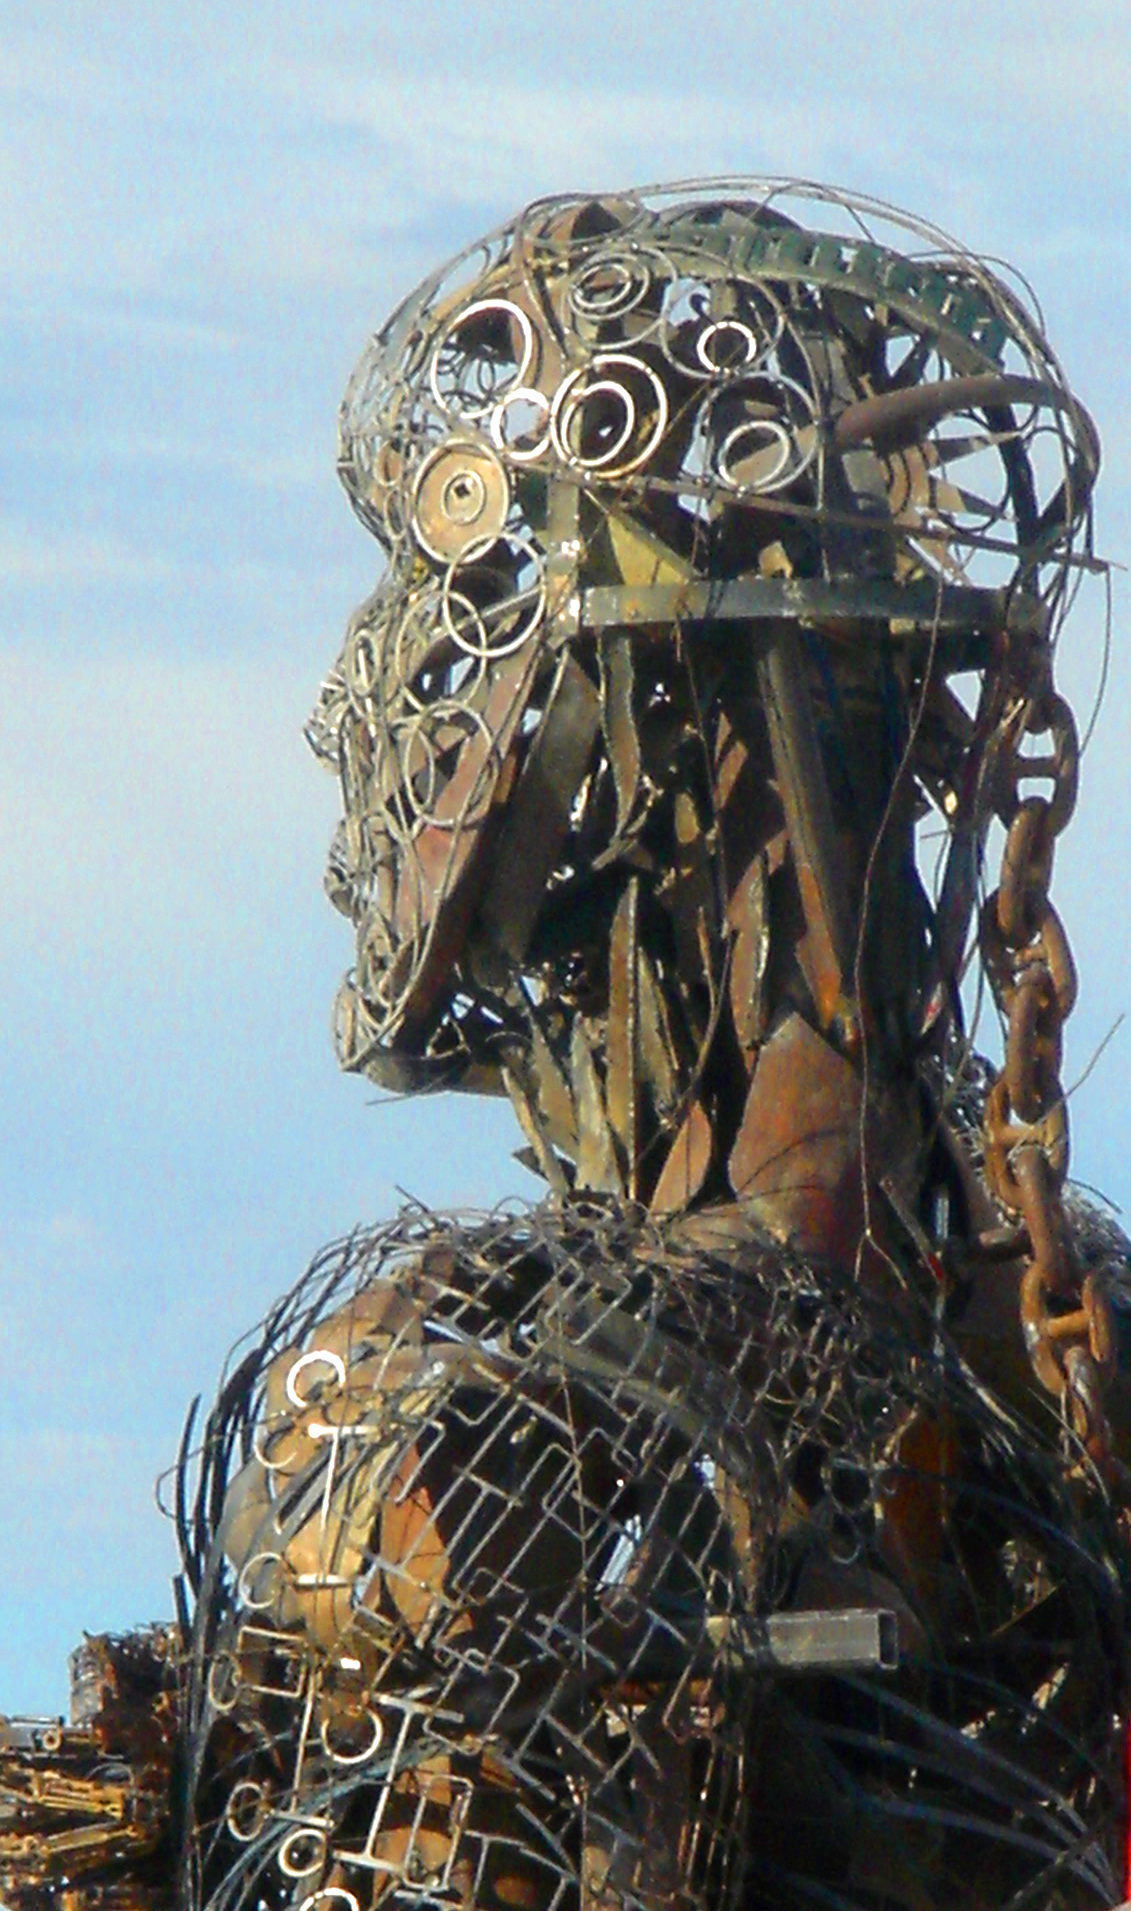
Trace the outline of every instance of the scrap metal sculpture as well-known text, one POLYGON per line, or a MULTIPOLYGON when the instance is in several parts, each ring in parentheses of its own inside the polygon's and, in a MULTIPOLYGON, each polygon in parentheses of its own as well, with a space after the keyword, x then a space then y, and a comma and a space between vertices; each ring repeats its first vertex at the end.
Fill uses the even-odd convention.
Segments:
POLYGON ((386 1088, 507 1094, 548 1199, 464 1220, 417 1210, 329 1249, 233 1359, 199 1440, 190 1422, 176 1488, 184 1567, 175 1674, 150 1682, 177 1729, 146 1741, 170 1808, 128 1844, 158 1783, 123 1794, 115 1838, 76 1840, 41 1801, 92 1737, 142 1772, 104 1693, 91 1726, 21 1730, 0 1763, 20 1830, 0 1837, 10 1903, 164 1903, 176 1868, 185 1907, 371 1911, 377 1906, 593 1911, 739 1907, 1112 1907, 1124 1894, 1128 1555, 1116 1314, 1128 1243, 1063 1187, 1068 1166, 1060 1038, 1076 989, 1066 936, 1049 896, 1053 847, 1075 803, 1077 730, 1052 680, 1055 639, 1089 543, 1098 442, 1021 293, 935 231, 875 203, 796 183, 742 181, 540 202, 425 284, 372 342, 343 404, 340 470, 355 507, 386 548, 387 575, 352 624, 309 731, 344 791, 327 886, 357 928, 357 957, 336 1014, 340 1059, 386 1088), (1004 1021, 1004 1068, 986 1080, 963 1035, 960 993, 973 942, 1004 1021), (946 843, 934 895, 919 878, 924 820, 946 843), (978 904, 993 832, 1002 838, 1000 883, 978 904))

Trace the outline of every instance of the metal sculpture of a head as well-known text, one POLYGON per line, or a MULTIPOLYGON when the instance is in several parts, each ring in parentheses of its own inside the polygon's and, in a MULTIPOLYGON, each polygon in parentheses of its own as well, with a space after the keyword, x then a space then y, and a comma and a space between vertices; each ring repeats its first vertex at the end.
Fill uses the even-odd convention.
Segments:
MULTIPOLYGON (((515 1097, 539 1162, 576 1162, 600 1110, 606 1169, 589 1161, 581 1181, 651 1194, 690 1119, 715 1132, 742 1099, 756 1053, 786 1011, 797 1011, 850 1058, 865 1027, 894 1064, 940 1020, 963 960, 978 851, 991 811, 1006 659, 1047 647, 1064 603, 1098 461, 1096 441, 1021 293, 934 230, 872 202, 793 181, 733 181, 540 201, 432 278, 403 304, 365 352, 342 405, 340 473, 355 509, 386 551, 387 574, 353 621, 310 728, 311 741, 341 775, 344 809, 327 885, 358 931, 356 965, 338 1000, 341 1061, 392 1087, 503 1087, 515 1097), (930 807, 951 835, 951 860, 933 908, 915 875, 915 820, 930 807), (979 671, 982 691, 960 699, 947 678, 979 671)), ((715 1153, 720 1176, 740 1118, 715 1153)))

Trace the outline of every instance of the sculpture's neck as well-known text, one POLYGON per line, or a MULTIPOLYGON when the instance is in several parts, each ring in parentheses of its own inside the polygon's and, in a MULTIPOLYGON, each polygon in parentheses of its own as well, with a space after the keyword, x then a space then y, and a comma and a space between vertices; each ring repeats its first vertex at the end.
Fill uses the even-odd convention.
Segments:
POLYGON ((914 1204, 918 1127, 909 1030, 925 976, 926 910, 914 871, 912 820, 899 769, 901 686, 883 683, 880 647, 859 648, 869 667, 855 678, 845 658, 790 628, 752 629, 743 657, 725 657, 699 707, 701 732, 674 765, 640 724, 643 768, 661 794, 649 826, 551 900, 538 925, 547 986, 530 1011, 531 1041, 514 1054, 507 1080, 538 1163, 558 1184, 617 1193, 669 1214, 713 1203, 739 1203, 761 1226, 815 1254, 852 1261, 864 1224, 870 1162, 881 1157, 914 1204))

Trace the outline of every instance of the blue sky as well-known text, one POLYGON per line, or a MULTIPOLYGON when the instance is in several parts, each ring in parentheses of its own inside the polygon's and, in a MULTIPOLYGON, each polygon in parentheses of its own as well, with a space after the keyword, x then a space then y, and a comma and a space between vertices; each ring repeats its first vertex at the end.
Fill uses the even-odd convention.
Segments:
MULTIPOLYGON (((1128 153, 1131 29, 1111 2, 950 5, 723 0, 700 11, 646 0, 455 7, 446 1, 163 5, 122 0, 1 0, 0 42, 0 788, 8 821, 0 846, 1 1294, 8 1352, 0 1404, 0 1511, 8 1537, 0 1593, 0 1709, 62 1708, 66 1653, 82 1631, 165 1614, 172 1538, 152 1505, 152 1478, 173 1455, 187 1396, 212 1387, 224 1351, 327 1238, 394 1208, 400 1187, 442 1205, 529 1190, 506 1112, 452 1099, 378 1107, 365 1084, 336 1074, 327 1023, 349 936, 319 892, 335 792, 301 745, 301 726, 350 609, 372 588, 378 557, 333 479, 335 407, 367 334, 426 269, 540 192, 723 171, 790 172, 858 187, 922 212, 981 251, 1014 259, 1037 284, 1054 344, 1105 437, 1099 544, 1122 565, 1131 559, 1128 153)), ((1066 1079, 1074 1079, 1130 999, 1127 579, 1116 573, 1112 682, 1054 887, 1083 971, 1066 1079)), ((1076 1172, 1128 1204, 1131 1028, 1122 1029, 1073 1101, 1076 1172)), ((1070 628, 1060 678, 1083 709, 1098 681, 1103 601, 1093 590, 1070 628)))

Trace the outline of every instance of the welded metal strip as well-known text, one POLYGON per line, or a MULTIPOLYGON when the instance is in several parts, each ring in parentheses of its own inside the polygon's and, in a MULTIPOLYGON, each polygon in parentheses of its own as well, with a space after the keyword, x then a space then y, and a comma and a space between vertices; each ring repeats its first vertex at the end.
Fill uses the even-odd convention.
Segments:
POLYGON ((576 1183, 577 1188, 619 1194, 625 1192, 590 1039, 582 1020, 578 1018, 573 1024, 570 1051, 570 1066, 574 1103, 577 1111, 579 1148, 576 1183))
POLYGON ((774 1614, 760 1620, 737 1613, 709 1617, 706 1628, 711 1644, 721 1649, 725 1657, 745 1669, 800 1673, 865 1668, 894 1669, 900 1661, 896 1612, 887 1608, 848 1608, 840 1610, 815 1610, 774 1614))
POLYGON ((1043 635, 1049 616, 1043 603, 1027 593, 959 585, 940 585, 930 577, 901 583, 881 578, 810 579, 806 578, 745 577, 726 580, 697 579, 678 584, 591 586, 581 592, 581 626, 596 629, 612 626, 791 619, 806 622, 850 623, 861 619, 891 622, 899 639, 927 641, 934 631, 945 637, 952 632, 957 641, 943 647, 942 667, 953 670, 981 667, 989 660, 987 634, 1006 631, 1019 635, 1043 635))
POLYGON ((776 776, 787 823, 792 855, 808 931, 812 984, 822 1028, 849 1012, 853 942, 853 929, 822 757, 815 728, 796 628, 784 621, 774 629, 774 641, 756 666, 776 776))
POLYGON ((617 909, 610 942, 610 988, 607 1036, 607 1071, 606 1094, 608 1121, 621 1147, 629 1197, 637 1198, 639 1062, 638 879, 630 878, 617 909))

